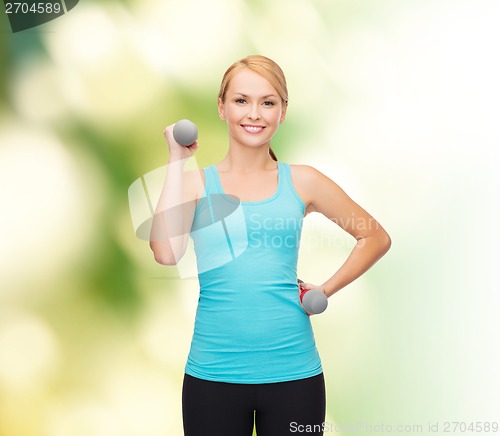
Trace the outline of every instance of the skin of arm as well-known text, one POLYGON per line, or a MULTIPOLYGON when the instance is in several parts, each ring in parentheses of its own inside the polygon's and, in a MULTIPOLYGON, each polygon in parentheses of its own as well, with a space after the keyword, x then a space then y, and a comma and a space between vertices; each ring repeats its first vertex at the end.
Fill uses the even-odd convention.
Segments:
POLYGON ((186 160, 197 150, 197 143, 187 147, 182 147, 174 141, 172 133, 173 125, 165 129, 164 134, 170 149, 170 154, 165 181, 154 213, 150 237, 150 247, 153 251, 155 260, 162 265, 176 265, 186 251, 189 234, 193 222, 196 205, 196 201, 200 196, 201 182, 199 171, 185 171, 186 160))
POLYGON ((306 205, 306 214, 313 212, 319 212, 338 225, 356 239, 356 244, 346 260, 332 276, 319 287, 305 282, 302 286, 307 289, 321 289, 328 298, 359 277, 375 264, 389 249, 391 245, 391 240, 389 235, 371 215, 355 202, 334 182, 316 169, 306 165, 292 165, 292 175, 296 189, 306 205))

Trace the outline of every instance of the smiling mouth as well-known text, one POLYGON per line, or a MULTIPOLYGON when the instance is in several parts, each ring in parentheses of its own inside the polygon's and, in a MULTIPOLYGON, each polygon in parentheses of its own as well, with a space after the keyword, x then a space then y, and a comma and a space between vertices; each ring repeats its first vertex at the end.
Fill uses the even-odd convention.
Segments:
POLYGON ((261 126, 247 125, 241 125, 242 128, 247 132, 253 134, 259 133, 263 131, 265 127, 261 126))

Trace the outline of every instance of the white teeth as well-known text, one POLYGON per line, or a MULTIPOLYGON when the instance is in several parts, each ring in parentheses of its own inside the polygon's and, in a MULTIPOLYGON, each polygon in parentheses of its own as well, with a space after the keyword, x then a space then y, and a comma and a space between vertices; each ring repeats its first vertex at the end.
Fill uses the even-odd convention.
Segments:
POLYGON ((245 130, 251 133, 255 133, 259 132, 263 130, 263 127, 255 126, 243 126, 245 130))

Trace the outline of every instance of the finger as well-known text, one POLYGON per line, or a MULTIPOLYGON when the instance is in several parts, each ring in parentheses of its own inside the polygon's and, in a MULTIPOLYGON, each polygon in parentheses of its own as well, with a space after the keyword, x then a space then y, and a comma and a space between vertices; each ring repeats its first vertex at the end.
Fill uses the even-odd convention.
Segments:
POLYGON ((167 135, 170 137, 173 137, 173 130, 174 124, 173 124, 164 128, 164 129, 163 133, 166 139, 167 135))
POLYGON ((198 146, 198 142, 196 140, 195 142, 187 147, 189 150, 193 151, 193 152, 197 150, 198 146))

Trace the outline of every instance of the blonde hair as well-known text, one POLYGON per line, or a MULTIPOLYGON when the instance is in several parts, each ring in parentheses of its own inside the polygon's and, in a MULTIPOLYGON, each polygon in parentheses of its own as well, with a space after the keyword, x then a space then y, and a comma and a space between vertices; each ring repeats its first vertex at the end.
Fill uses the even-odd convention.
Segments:
MULTIPOLYGON (((258 55, 251 55, 237 61, 230 66, 225 73, 222 80, 218 97, 224 104, 227 89, 231 80, 237 72, 243 69, 249 69, 265 78, 276 90, 282 102, 283 107, 288 106, 288 90, 285 76, 281 68, 272 60, 264 56, 258 55)), ((277 158, 272 149, 269 147, 269 152, 273 160, 277 161, 277 158)))

